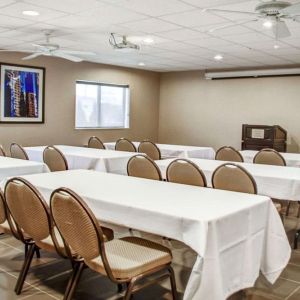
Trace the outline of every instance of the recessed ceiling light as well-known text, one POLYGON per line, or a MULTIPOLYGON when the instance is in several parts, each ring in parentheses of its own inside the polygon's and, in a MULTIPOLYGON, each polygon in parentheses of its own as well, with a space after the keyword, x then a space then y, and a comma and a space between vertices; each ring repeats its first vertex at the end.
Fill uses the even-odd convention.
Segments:
POLYGON ((139 62, 138 65, 141 66, 145 66, 145 63, 143 62, 139 62))
POLYGON ((276 49, 280 48, 280 46, 276 44, 274 45, 274 49, 276 49))
POLYGON ((39 14, 40 13, 36 11, 32 11, 28 10, 29 11, 25 10, 27 11, 23 11, 22 14, 28 16, 38 16, 39 14))
POLYGON ((218 54, 214 56, 214 59, 218 61, 222 60, 223 58, 224 57, 220 54, 218 54))
POLYGON ((147 37, 143 39, 143 42, 147 44, 151 44, 154 43, 154 39, 150 37, 147 37))
POLYGON ((268 20, 270 19, 266 20, 263 22, 263 26, 266 28, 272 28, 273 27, 273 23, 272 20, 268 20))

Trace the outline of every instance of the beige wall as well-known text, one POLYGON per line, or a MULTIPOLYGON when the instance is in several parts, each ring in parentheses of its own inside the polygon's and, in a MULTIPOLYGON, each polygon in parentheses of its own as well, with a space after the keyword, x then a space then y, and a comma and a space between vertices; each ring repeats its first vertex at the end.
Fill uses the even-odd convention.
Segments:
POLYGON ((300 144, 300 76, 292 77, 261 78, 257 79, 207 80, 203 79, 203 72, 179 72, 177 73, 166 73, 161 76, 159 122, 159 141, 165 143, 189 144, 218 147, 225 145, 230 145, 241 148, 241 129, 243 123, 271 125, 277 124, 288 130, 288 150, 297 152, 300 144))
POLYGON ((77 145, 87 143, 88 137, 92 135, 96 135, 105 141, 113 141, 122 136, 138 140, 146 138, 157 140, 158 126, 159 84, 159 73, 123 68, 106 65, 87 63, 73 63, 65 60, 53 58, 39 58, 26 62, 19 60, 25 54, 6 54, 0 53, 0 61, 2 62, 46 67, 45 110, 45 124, 0 124, 0 141, 7 149, 9 144, 14 141, 26 145, 64 144, 77 145), (118 130, 74 130, 75 118, 75 80, 87 80, 130 85, 131 101, 131 108, 130 129, 118 130))

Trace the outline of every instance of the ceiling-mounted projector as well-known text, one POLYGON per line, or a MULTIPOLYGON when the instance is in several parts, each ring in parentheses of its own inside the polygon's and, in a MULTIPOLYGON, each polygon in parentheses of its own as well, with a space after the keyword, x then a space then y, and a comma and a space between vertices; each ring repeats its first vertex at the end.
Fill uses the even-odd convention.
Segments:
POLYGON ((126 36, 121 36, 117 37, 114 33, 111 33, 109 40, 110 45, 114 48, 113 49, 125 52, 128 52, 140 50, 140 46, 129 41, 128 41, 126 36), (118 37, 120 41, 117 41, 118 37))

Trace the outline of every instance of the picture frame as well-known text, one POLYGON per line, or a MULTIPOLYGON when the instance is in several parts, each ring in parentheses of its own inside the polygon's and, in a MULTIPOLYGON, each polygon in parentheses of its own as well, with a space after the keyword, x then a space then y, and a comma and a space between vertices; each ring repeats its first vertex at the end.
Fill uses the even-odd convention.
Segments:
POLYGON ((0 123, 44 123, 45 84, 45 69, 46 68, 12 64, 0 63, 0 123))

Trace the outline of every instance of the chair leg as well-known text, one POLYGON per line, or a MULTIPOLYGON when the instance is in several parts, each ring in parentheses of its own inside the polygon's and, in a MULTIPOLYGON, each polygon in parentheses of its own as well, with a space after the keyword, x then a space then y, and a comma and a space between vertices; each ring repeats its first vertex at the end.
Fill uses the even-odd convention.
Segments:
POLYGON ((18 296, 21 293, 23 285, 27 275, 29 269, 31 264, 32 259, 34 255, 35 249, 35 244, 31 244, 30 246, 29 244, 29 248, 23 264, 22 269, 20 273, 15 287, 15 291, 18 296))
POLYGON ((170 274, 170 279, 172 294, 173 300, 177 300, 178 298, 176 283, 174 271, 172 267, 170 266, 168 269, 168 270, 170 274))
POLYGON ((124 297, 124 300, 130 300, 132 297, 133 288, 135 284, 137 278, 132 278, 130 282, 129 283, 128 285, 127 283, 127 289, 126 293, 124 297))
POLYGON ((120 283, 117 285, 118 289, 118 293, 119 293, 123 292, 124 288, 123 284, 120 283))
POLYGON ((81 276, 83 270, 85 265, 84 264, 83 262, 79 262, 74 265, 73 272, 67 286, 64 296, 63 300, 70 300, 72 299, 77 286, 81 276))
POLYGON ((25 244, 25 258, 26 258, 28 251, 28 244, 25 244))
POLYGON ((298 230, 295 235, 294 242, 294 249, 297 249, 298 247, 298 241, 300 237, 300 230, 298 230))
POLYGON ((291 201, 288 201, 286 212, 286 216, 290 215, 289 214, 290 207, 291 203, 291 201))
POLYGON ((39 249, 40 251, 39 247, 36 247, 35 251, 36 253, 36 257, 39 258, 41 257, 40 253, 39 249))

